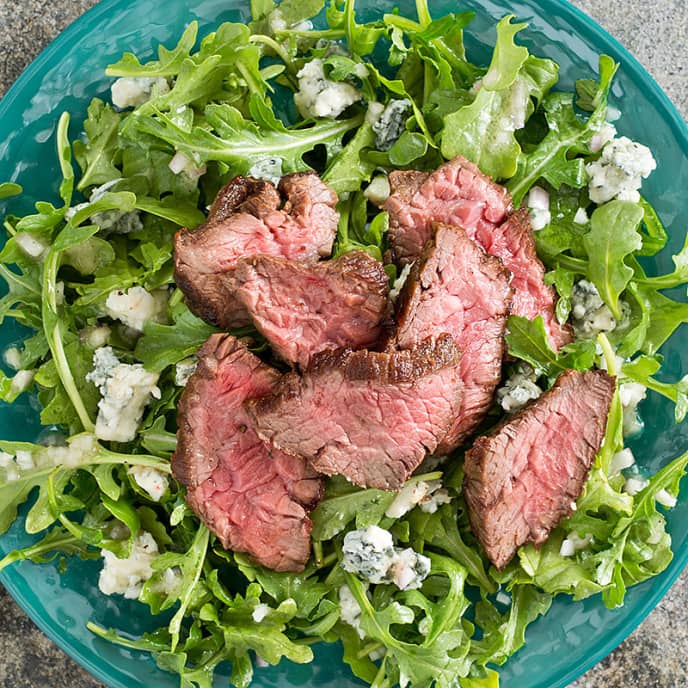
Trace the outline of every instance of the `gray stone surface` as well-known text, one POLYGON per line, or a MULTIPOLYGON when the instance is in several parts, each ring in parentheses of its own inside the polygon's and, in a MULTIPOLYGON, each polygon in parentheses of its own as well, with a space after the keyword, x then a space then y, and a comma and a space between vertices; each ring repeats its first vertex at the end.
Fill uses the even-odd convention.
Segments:
MULTIPOLYGON (((663 601, 642 624, 617 650, 573 684, 572 688, 684 688, 688 685, 688 572, 684 572, 663 601)), ((688 117, 688 9, 685 0, 662 0, 652 3, 639 0, 574 0, 573 4, 584 10, 620 40, 641 62, 656 79, 676 104, 684 117, 688 117)), ((0 586, 0 686, 19 688, 98 688, 102 685, 92 678, 59 650, 31 623, 0 586)), ((22 0, 0 0, 0 97, 23 69, 53 37, 96 2, 92 0, 22 0)))

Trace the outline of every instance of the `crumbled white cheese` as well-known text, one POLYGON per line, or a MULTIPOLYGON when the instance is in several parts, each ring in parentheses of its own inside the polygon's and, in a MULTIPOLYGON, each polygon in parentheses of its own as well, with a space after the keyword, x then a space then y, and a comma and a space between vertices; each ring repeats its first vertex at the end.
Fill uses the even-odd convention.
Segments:
POLYGON ((283 162, 282 158, 276 157, 268 157, 256 161, 249 169, 247 173, 249 177, 268 181, 277 186, 283 174, 283 162))
POLYGON ((625 448, 622 450, 614 454, 611 460, 609 470, 609 475, 613 476, 630 467, 636 462, 632 452, 629 448, 625 448))
POLYGON ((498 389, 496 393, 497 400, 501 407, 508 413, 514 413, 522 408, 530 401, 538 398, 544 392, 536 383, 538 376, 533 368, 529 364, 521 363, 509 376, 503 386, 498 389))
POLYGON ((561 542, 560 555, 566 557, 574 556, 577 551, 587 548, 592 543, 593 539, 592 535, 589 534, 584 537, 580 537, 576 532, 572 532, 561 542))
POLYGON ((269 605, 263 603, 259 603, 253 610, 252 615, 253 620, 257 623, 262 622, 265 617, 270 613, 271 609, 269 605))
POLYGON ((616 128, 608 122, 604 122, 596 131, 591 140, 590 148, 593 153, 600 151, 604 145, 613 139, 617 133, 616 128))
POLYGON ((609 332, 626 323, 630 315, 630 306, 624 301, 618 301, 623 316, 622 321, 617 321, 611 311, 601 298, 597 289, 593 283, 583 279, 574 285, 571 298, 571 319, 575 336, 591 338, 602 332, 609 332))
POLYGON ((14 375, 11 382, 11 391, 15 394, 19 394, 26 390, 32 384, 35 373, 34 371, 24 370, 19 370, 14 375))
POLYGON ((48 245, 42 240, 26 232, 18 232, 14 238, 16 244, 22 251, 26 255, 33 260, 40 261, 46 254, 48 250, 48 245))
POLYGON ((119 320, 129 327, 139 332, 143 332, 143 325, 148 322, 160 322, 164 320, 168 297, 168 291, 164 289, 157 290, 151 293, 141 286, 132 286, 127 291, 119 290, 112 291, 108 296, 105 303, 105 311, 111 318, 119 320))
POLYGON ((107 346, 107 344, 112 331, 108 325, 102 324, 104 325, 95 325, 86 327, 80 331, 79 336, 81 343, 91 349, 95 349, 107 346))
POLYGON ((389 582, 388 572, 395 554, 393 539, 390 532, 377 526, 371 526, 365 529, 350 531, 345 536, 342 549, 343 555, 342 566, 347 572, 355 573, 363 579, 373 583, 389 582))
POLYGON ((539 186, 534 186, 529 192, 527 202, 532 228, 535 232, 543 229, 551 223, 550 196, 548 192, 543 188, 539 186))
POLYGON ((430 481, 418 481, 407 484, 400 491, 387 509, 385 515, 390 518, 400 518, 419 504, 422 510, 429 513, 434 513, 441 504, 451 502, 451 497, 447 490, 442 488, 440 479, 430 481))
POLYGON ((15 455, 15 459, 17 466, 20 471, 28 471, 34 469, 35 465, 32 452, 27 450, 18 450, 15 455))
POLYGON ((137 485, 150 496, 153 501, 159 502, 166 492, 169 486, 168 478, 164 473, 152 467, 140 465, 134 465, 129 468, 128 472, 133 478, 137 485))
POLYGON ((574 223, 580 225, 586 225, 589 221, 589 217, 585 208, 581 207, 575 213, 573 220, 574 223))
POLYGON ((376 120, 372 126, 375 137, 376 148, 381 151, 388 151, 399 138, 406 129, 406 124, 412 109, 411 102, 407 99, 394 99, 389 101, 384 110, 376 120))
POLYGON ((3 354, 3 358, 6 364, 10 367, 15 370, 19 370, 21 367, 21 353, 18 348, 13 346, 5 350, 3 354))
POLYGON ((100 439, 121 442, 127 442, 134 439, 145 407, 153 397, 160 398, 160 391, 156 385, 159 374, 149 372, 140 364, 126 364, 119 362, 110 347, 104 347, 95 351, 93 359, 94 370, 86 376, 87 381, 93 382, 99 389, 101 396, 98 406, 99 410, 96 422, 96 436, 100 439))
POLYGON ((133 541, 130 556, 122 560, 109 550, 100 550, 105 563, 100 574, 98 584, 100 591, 107 595, 120 594, 129 599, 137 599, 141 592, 143 585, 153 574, 152 564, 158 554, 158 546, 152 535, 143 530, 133 541))
POLYGON ((409 590, 421 588, 422 583, 429 574, 431 567, 431 562, 429 558, 416 552, 410 548, 406 548, 396 553, 389 571, 392 582, 401 590, 409 590))
POLYGON ((663 506, 668 508, 672 508, 676 506, 677 502, 677 498, 669 493, 666 489, 660 489, 654 496, 656 501, 663 506))
POLYGON ((614 199, 636 202, 640 199, 639 190, 642 183, 642 179, 647 178, 656 167, 656 163, 649 148, 641 144, 632 141, 626 137, 621 137, 607 142, 603 147, 600 159, 585 166, 590 177, 589 186, 589 194, 592 201, 598 204, 602 204, 614 199))
POLYGON ((399 275, 394 282, 390 290, 389 295, 390 300, 394 303, 398 298, 410 274, 413 263, 408 263, 404 267, 399 275))
POLYGON ((198 359, 195 357, 191 357, 178 362, 175 366, 175 386, 185 387, 188 381, 195 371, 198 364, 198 359))
POLYGON ((644 385, 636 382, 624 382, 619 387, 619 398, 621 402, 623 411, 623 432, 624 436, 630 436, 638 433, 643 427, 638 415, 637 408, 640 402, 646 397, 647 389, 644 385))
POLYGON ((424 513, 435 513, 441 505, 450 503, 453 499, 446 488, 438 488, 420 502, 419 507, 424 513))
POLYGON ((181 151, 177 151, 168 164, 169 169, 176 175, 185 174, 189 179, 193 180, 197 179, 207 171, 207 166, 204 164, 199 166, 190 158, 181 151))
POLYGON ((348 585, 345 584, 340 587, 338 592, 340 611, 340 616, 341 620, 354 628, 361 639, 366 636, 360 624, 361 616, 362 611, 356 599, 348 585))
POLYGON ((648 485, 648 481, 641 478, 629 477, 625 482, 623 487, 623 491, 633 496, 637 495, 640 492, 648 485))
POLYGON ((299 112, 304 118, 313 117, 320 117, 335 118, 351 105, 361 100, 362 94, 351 84, 347 82, 335 82, 325 77, 323 61, 319 58, 315 58, 305 64, 305 65, 298 73, 299 89, 294 95, 294 102, 299 112))
POLYGON ((124 109, 141 105, 149 100, 154 96, 162 95, 169 92, 170 88, 166 79, 162 77, 155 78, 143 77, 123 77, 116 80, 111 86, 111 92, 112 102, 114 106, 120 109, 124 109))
POLYGON ((390 185, 387 176, 383 175, 376 175, 371 181, 364 191, 365 198, 373 204, 379 207, 383 205, 391 193, 390 185))
POLYGON ((99 227, 100 231, 105 233, 126 234, 143 229, 143 224, 140 218, 138 211, 123 212, 119 210, 113 209, 93 214, 91 218, 92 222, 99 227))
POLYGON ((366 529, 351 531, 345 535, 342 551, 343 553, 342 566, 346 571, 354 573, 363 580, 373 583, 393 583, 402 590, 418 588, 430 571, 430 560, 409 548, 403 549, 395 548, 391 533, 377 526, 371 526, 366 529))
POLYGON ((384 104, 376 101, 368 102, 368 106, 365 117, 365 121, 372 126, 378 121, 385 109, 384 104))

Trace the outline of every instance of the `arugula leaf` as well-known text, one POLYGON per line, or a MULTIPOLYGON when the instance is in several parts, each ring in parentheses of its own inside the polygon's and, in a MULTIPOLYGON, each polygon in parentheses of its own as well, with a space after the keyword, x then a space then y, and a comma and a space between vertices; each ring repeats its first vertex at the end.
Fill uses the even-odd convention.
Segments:
POLYGON ((172 314, 173 324, 168 325, 152 322, 145 323, 143 336, 137 341, 135 355, 144 365, 149 370, 158 372, 194 354, 212 333, 218 331, 192 314, 185 304, 181 303, 174 307, 172 314))
POLYGON ((660 362, 656 357, 640 356, 632 361, 624 363, 622 367, 622 374, 634 381, 640 383, 674 402, 675 406, 675 419, 676 423, 682 422, 688 412, 688 374, 675 383, 662 382, 651 376, 660 370, 660 362))
POLYGON ((362 153, 367 148, 375 148, 375 136, 371 125, 367 122, 363 122, 353 137, 333 160, 321 178, 339 195, 354 192, 360 189, 362 182, 369 181, 376 165, 366 161, 362 153))
POLYGON ((119 157, 118 140, 117 136, 122 117, 108 104, 103 103, 100 99, 94 97, 88 108, 88 117, 84 123, 87 142, 76 140, 74 144, 74 151, 75 157, 82 171, 81 178, 77 186, 78 190, 82 191, 90 186, 100 185, 120 177, 121 173, 116 165, 119 157))
POLYGON ((479 166, 484 173, 496 179, 508 179, 516 173, 521 149, 514 132, 522 128, 533 111, 531 96, 539 100, 557 82, 558 68, 552 61, 539 60, 532 68, 526 66, 531 59, 526 48, 514 44, 514 37, 526 24, 511 24, 512 14, 501 20, 497 27, 497 41, 491 63, 473 102, 444 117, 444 128, 441 135, 441 149, 443 157, 450 159, 459 154, 464 155, 479 166))
POLYGON ((308 170, 308 166, 303 160, 303 155, 322 143, 331 150, 337 146, 346 132, 359 126, 363 120, 362 114, 346 120, 322 120, 308 127, 288 129, 273 120, 271 129, 263 130, 254 123, 246 120, 236 108, 228 105, 211 105, 206 108, 205 115, 207 122, 218 134, 196 126, 189 132, 179 127, 172 118, 160 113, 154 117, 141 116, 132 127, 134 131, 150 134, 168 143, 178 150, 202 162, 214 160, 230 164, 234 174, 247 174, 252 164, 266 157, 276 157, 282 159, 284 173, 308 170))
POLYGON ((552 93, 545 97, 543 106, 549 127, 549 131, 539 144, 529 153, 520 157, 516 173, 507 185, 516 207, 520 206, 529 189, 541 178, 545 178, 557 188, 563 180, 571 181, 578 178, 580 163, 570 158, 570 154, 583 153, 590 153, 590 144, 593 136, 605 121, 607 98, 618 65, 610 57, 604 55, 600 56, 600 80, 597 92, 597 107, 587 121, 582 122, 575 113, 572 94, 552 93))
POLYGON ((588 277, 595 285, 601 297, 617 320, 621 319, 619 304, 619 296, 625 289, 634 274, 634 270, 624 263, 624 259, 641 248, 642 242, 638 229, 643 217, 643 211, 636 203, 615 200, 597 208, 592 214, 590 232, 583 237, 583 243, 588 255, 588 277))
POLYGON ((125 53, 122 59, 118 62, 108 66, 105 71, 107 76, 126 77, 168 77, 175 76, 180 71, 183 61, 188 58, 196 42, 198 30, 198 21, 191 21, 187 27, 175 48, 170 50, 161 45, 158 48, 158 60, 141 64, 133 53, 125 53))

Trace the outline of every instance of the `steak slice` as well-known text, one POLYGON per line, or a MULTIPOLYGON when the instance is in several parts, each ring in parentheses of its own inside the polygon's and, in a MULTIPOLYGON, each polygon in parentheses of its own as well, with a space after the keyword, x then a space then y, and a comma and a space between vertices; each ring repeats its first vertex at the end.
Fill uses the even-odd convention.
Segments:
POLYGON ((393 172, 389 175, 391 193, 383 208, 389 212, 389 240, 395 262, 402 266, 416 259, 432 235, 432 223, 438 221, 464 228, 472 239, 479 228, 490 232, 502 223, 511 209, 511 199, 506 189, 481 173, 478 167, 464 158, 459 156, 429 174, 411 171, 393 172))
POLYGON ((551 345, 555 351, 572 340, 570 328, 560 325, 555 315, 556 293, 552 287, 544 283, 545 269, 537 254, 529 213, 524 207, 513 213, 496 231, 490 232, 480 228, 473 238, 490 254, 499 257, 512 274, 513 299, 510 313, 533 320, 539 315, 543 316, 544 325, 551 345))
POLYGON ((529 541, 539 546, 546 540, 551 530, 572 513, 572 505, 581 493, 591 465, 604 437, 607 417, 615 387, 614 379, 601 370, 581 372, 570 370, 561 374, 553 387, 487 436, 479 437, 465 456, 463 490, 473 531, 493 564, 500 570, 511 560, 519 547, 529 541))
POLYGON ((175 235, 175 281, 182 291, 191 310, 210 323, 225 328, 247 325, 250 321, 244 308, 234 297, 233 273, 240 258, 261 254, 284 257, 290 260, 308 262, 330 254, 337 229, 338 215, 335 209, 338 196, 314 173, 298 173, 282 177, 278 190, 269 182, 240 177, 234 179, 221 189, 210 210, 207 221, 195 230, 182 229, 175 235))
POLYGON ((449 431, 437 448, 438 453, 449 453, 473 432, 491 406, 494 391, 500 380, 504 345, 504 333, 512 295, 510 284, 511 274, 497 258, 488 255, 459 228, 437 222, 434 236, 427 243, 419 260, 415 262, 397 302, 397 329, 394 345, 402 350, 412 348, 426 337, 436 337, 445 332, 451 334, 462 353, 459 372, 463 383, 463 395, 460 409, 449 431))
POLYGON ((371 347, 379 339, 384 321, 389 315, 389 281, 382 264, 364 251, 352 251, 334 260, 308 264, 301 264, 282 258, 263 255, 241 260, 235 272, 237 300, 245 307, 256 327, 268 340, 273 350, 287 362, 297 363, 304 369, 313 355, 326 350, 343 348, 356 349, 371 347))
POLYGON ((392 192, 384 207, 390 214, 389 237, 393 259, 401 266, 416 259, 432 235, 432 223, 436 221, 462 227, 470 238, 478 242, 488 254, 499 257, 513 275, 512 285, 514 290, 511 312, 529 319, 542 315, 551 344, 556 351, 571 340, 571 332, 557 322, 555 315, 555 291, 544 283, 544 267, 537 256, 534 239, 527 210, 522 208, 511 215, 511 199, 505 188, 493 182, 472 163, 460 156, 429 174, 415 172, 392 172, 389 176, 392 192))
POLYGON ((384 489, 398 489, 427 454, 433 452, 439 440, 444 437, 460 406, 461 388, 459 369, 460 355, 451 335, 443 335, 435 341, 427 340, 412 350, 388 353, 357 351, 326 352, 316 356, 302 377, 293 372, 284 376, 272 394, 248 403, 260 436, 285 451, 306 457, 315 469, 328 475, 341 474, 356 484, 384 489))
POLYGON ((173 475, 187 488, 187 503, 227 549, 248 553, 258 562, 276 571, 302 571, 309 556, 311 523, 307 512, 321 497, 322 481, 302 458, 285 454, 271 447, 258 438, 243 407, 244 401, 270 393, 280 377, 279 373, 264 364, 236 339, 228 335, 211 335, 199 352, 199 362, 180 399, 178 410, 178 445, 172 460, 173 475))

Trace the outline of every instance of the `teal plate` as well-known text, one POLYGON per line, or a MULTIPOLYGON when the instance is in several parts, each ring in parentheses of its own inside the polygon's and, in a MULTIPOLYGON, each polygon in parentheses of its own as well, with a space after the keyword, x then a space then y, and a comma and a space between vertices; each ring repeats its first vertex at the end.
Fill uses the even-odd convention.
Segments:
MULTIPOLYGON (((105 0, 69 28, 33 62, 0 104, 0 179, 21 182, 26 194, 7 206, 15 215, 30 211, 35 200, 55 198, 59 171, 53 144, 57 119, 63 110, 71 111, 74 136, 92 96, 107 96, 109 84, 103 69, 127 50, 146 57, 159 43, 174 44, 188 22, 196 18, 205 32, 222 21, 247 21, 247 3, 240 0, 105 0)), ((648 270, 671 270, 671 254, 679 251, 688 222, 684 182, 688 177, 688 128, 656 83, 624 48, 583 14, 562 0, 462 0, 461 7, 475 9, 477 16, 469 28, 467 44, 472 60, 487 63, 495 38, 494 23, 505 14, 513 13, 530 25, 520 36, 535 54, 554 58, 561 66, 561 86, 571 90, 575 78, 595 75, 599 53, 607 53, 621 63, 610 103, 624 113, 617 126, 622 133, 651 147, 660 165, 642 188, 670 230, 671 244, 659 259, 648 265, 648 270)), ((94 637, 84 628, 87 620, 135 634, 151 628, 153 622, 145 606, 100 594, 97 587, 99 563, 73 561, 63 575, 53 566, 22 563, 1 574, 0 579, 26 612, 49 637, 91 673, 112 688, 164 688, 179 685, 175 677, 158 670, 149 656, 124 650, 94 637)), ((676 555, 665 573, 628 591, 624 608, 609 612, 597 596, 577 604, 558 598, 549 613, 529 628, 526 646, 500 671, 505 688, 558 688, 566 685, 610 652, 647 616, 688 562, 688 498, 685 489, 678 505, 667 517, 676 555)), ((651 397, 640 408, 646 422, 645 431, 631 445, 640 463, 653 472, 688 447, 688 423, 675 426, 671 405, 651 397)), ((299 666, 286 663, 257 671, 254 686, 300 686, 331 688, 361 685, 342 663, 340 647, 318 646, 313 665, 299 666)), ((0 437, 16 439, 34 439, 38 428, 35 409, 28 403, 0 408, 0 437)), ((664 348, 667 375, 674 379, 688 371, 688 344, 685 325, 664 348)), ((30 542, 19 521, 0 540, 0 555, 30 542)), ((391 3, 376 1, 360 2, 362 18, 369 19, 390 8, 391 3)), ((6 323, 0 331, 0 348, 22 337, 20 329, 6 323)), ((455 3, 442 0, 432 3, 435 16, 457 9, 455 3)), ((403 1, 402 12, 412 15, 413 4, 403 1)))

